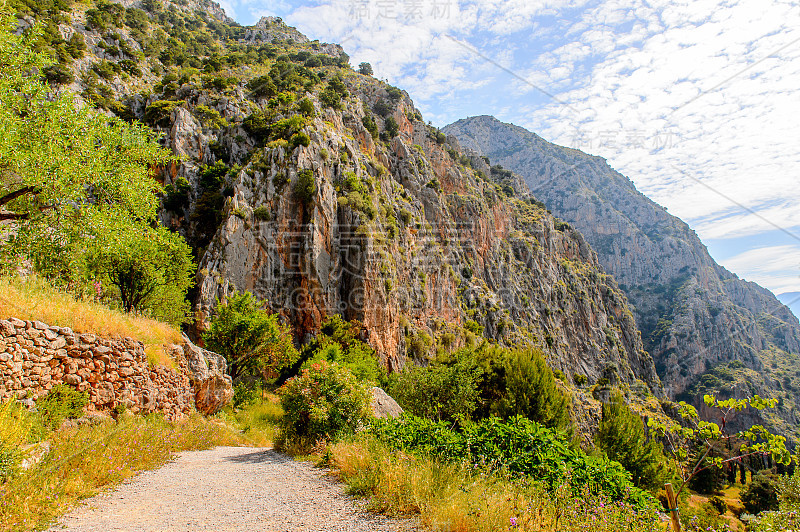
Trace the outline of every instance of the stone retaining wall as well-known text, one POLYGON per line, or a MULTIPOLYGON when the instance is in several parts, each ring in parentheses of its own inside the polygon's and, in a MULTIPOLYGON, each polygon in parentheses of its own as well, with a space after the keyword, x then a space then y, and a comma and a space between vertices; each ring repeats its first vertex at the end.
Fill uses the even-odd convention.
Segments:
POLYGON ((88 391, 90 400, 89 410, 106 410, 121 404, 134 413, 163 412, 168 419, 175 419, 190 413, 196 406, 204 413, 214 413, 232 398, 232 389, 223 357, 199 348, 186 339, 184 346, 173 345, 169 347, 170 354, 176 363, 177 369, 149 365, 143 344, 131 338, 107 339, 91 334, 77 334, 68 328, 52 326, 36 321, 26 321, 13 318, 0 321, 0 399, 35 399, 46 394, 53 386, 64 383, 82 391, 88 391))

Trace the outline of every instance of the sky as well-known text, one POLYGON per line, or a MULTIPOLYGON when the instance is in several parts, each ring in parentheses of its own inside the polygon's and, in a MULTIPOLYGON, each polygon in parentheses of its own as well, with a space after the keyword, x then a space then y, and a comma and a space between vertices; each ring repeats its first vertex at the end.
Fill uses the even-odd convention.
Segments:
POLYGON ((778 294, 800 290, 800 88, 800 2, 794 0, 296 0, 222 0, 227 14, 242 24, 253 24, 262 16, 279 16, 312 39, 342 44, 354 65, 369 61, 377 76, 407 91, 428 121, 440 127, 464 117, 487 114, 524 127, 553 142, 606 158, 611 166, 630 178, 638 189, 693 227, 719 263, 748 280, 757 282, 778 294))

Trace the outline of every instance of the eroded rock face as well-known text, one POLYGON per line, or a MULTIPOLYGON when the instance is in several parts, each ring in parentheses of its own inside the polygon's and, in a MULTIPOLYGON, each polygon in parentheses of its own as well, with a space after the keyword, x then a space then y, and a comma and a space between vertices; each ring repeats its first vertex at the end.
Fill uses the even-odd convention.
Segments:
POLYGON ((210 415, 219 411, 233 399, 232 379, 226 374, 227 368, 226 361, 222 356, 199 347, 192 343, 187 336, 183 336, 184 342, 182 346, 173 346, 174 356, 184 356, 187 363, 187 374, 194 390, 195 402, 196 409, 203 414, 210 415))

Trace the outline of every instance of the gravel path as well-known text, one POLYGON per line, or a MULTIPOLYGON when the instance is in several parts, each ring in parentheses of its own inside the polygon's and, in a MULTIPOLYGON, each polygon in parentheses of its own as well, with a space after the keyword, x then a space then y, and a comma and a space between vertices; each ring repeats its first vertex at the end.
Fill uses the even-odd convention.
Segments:
POLYGON ((297 462, 284 455, 269 449, 233 447, 219 447, 211 450, 180 453, 179 457, 160 469, 141 473, 115 490, 89 499, 71 514, 63 518, 50 531, 100 532, 113 531, 144 532, 232 531, 265 532, 364 532, 373 531, 380 532, 416 530, 411 521, 390 519, 370 514, 363 510, 363 503, 346 496, 341 485, 326 477, 325 471, 305 462, 297 462))

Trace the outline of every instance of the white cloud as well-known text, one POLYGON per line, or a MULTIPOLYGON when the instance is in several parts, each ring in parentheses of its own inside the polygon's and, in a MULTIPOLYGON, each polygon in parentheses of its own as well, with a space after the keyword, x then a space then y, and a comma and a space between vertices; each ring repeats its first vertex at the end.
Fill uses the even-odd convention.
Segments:
POLYGON ((723 261, 723 265, 732 271, 747 272, 741 275, 748 280, 756 282, 770 289, 775 293, 783 293, 793 291, 800 291, 800 245, 780 245, 759 248, 747 251, 723 261))

